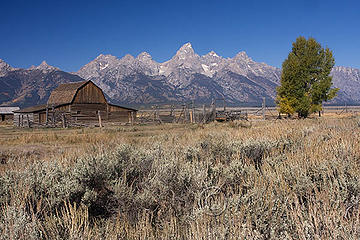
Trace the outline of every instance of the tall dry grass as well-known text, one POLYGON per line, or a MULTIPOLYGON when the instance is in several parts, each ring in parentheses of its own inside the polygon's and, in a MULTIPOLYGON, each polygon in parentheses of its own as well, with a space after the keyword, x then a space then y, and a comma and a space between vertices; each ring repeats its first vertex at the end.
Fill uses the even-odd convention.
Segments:
POLYGON ((0 234, 2 239, 358 239, 360 235, 359 213, 360 187, 360 127, 358 118, 342 119, 321 119, 266 121, 251 124, 241 122, 203 125, 179 125, 143 126, 102 129, 73 129, 58 132, 50 131, 31 132, 7 142, 8 145, 40 143, 61 148, 65 146, 69 154, 52 154, 51 158, 44 156, 21 166, 21 162, 27 162, 26 156, 22 156, 13 163, 5 163, 0 178, 0 234), (216 195, 203 194, 210 189, 217 189, 216 195))

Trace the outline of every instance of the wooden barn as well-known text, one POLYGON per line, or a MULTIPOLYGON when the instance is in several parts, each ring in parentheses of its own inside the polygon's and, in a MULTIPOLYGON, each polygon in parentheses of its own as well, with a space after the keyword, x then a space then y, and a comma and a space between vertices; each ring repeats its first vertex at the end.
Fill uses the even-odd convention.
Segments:
POLYGON ((0 107, 0 118, 2 122, 5 121, 12 121, 14 116, 14 111, 16 111, 20 109, 19 107, 0 107))
POLYGON ((107 101, 102 90, 91 81, 84 81, 82 82, 73 82, 59 85, 51 94, 46 105, 39 105, 15 111, 14 124, 18 126, 25 126, 30 127, 33 125, 55 125, 55 126, 61 122, 63 126, 74 125, 101 124, 105 122, 119 122, 126 123, 135 121, 137 110, 112 104, 107 101))

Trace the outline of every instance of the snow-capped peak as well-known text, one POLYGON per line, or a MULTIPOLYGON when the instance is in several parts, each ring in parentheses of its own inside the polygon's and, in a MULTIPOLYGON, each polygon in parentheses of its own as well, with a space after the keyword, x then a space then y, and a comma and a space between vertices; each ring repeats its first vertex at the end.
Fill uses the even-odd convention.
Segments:
POLYGON ((192 46, 190 42, 186 43, 179 49, 192 49, 192 46))
POLYGON ((39 66, 32 66, 28 69, 30 70, 34 70, 35 69, 45 71, 58 70, 60 69, 53 66, 49 65, 48 65, 46 61, 44 59, 44 62, 43 60, 39 66))
POLYGON ((187 43, 185 44, 177 51, 176 55, 183 54, 194 54, 194 51, 192 47, 191 43, 187 43))
POLYGON ((152 58, 150 54, 146 52, 143 52, 139 54, 136 58, 136 59, 143 60, 152 60, 152 58))
POLYGON ((45 60, 43 61, 42 62, 38 67, 40 69, 42 69, 50 67, 50 64, 49 66, 45 60))
POLYGON ((101 59, 105 57, 105 55, 103 54, 101 54, 94 59, 101 59))
POLYGON ((0 69, 7 68, 11 68, 10 65, 1 59, 0 60, 0 69))
POLYGON ((133 61, 135 59, 132 55, 128 54, 127 54, 122 58, 120 59, 123 61, 133 61))
POLYGON ((211 51, 207 54, 214 57, 220 57, 213 51, 211 51))
POLYGON ((238 59, 251 61, 252 59, 247 55, 245 51, 242 51, 238 53, 234 58, 234 59, 238 59))
POLYGON ((11 66, 1 59, 0 60, 0 77, 6 75, 7 73, 8 72, 13 70, 13 68, 11 66))
POLYGON ((94 61, 113 61, 118 59, 114 56, 109 54, 103 55, 105 54, 101 54, 95 58, 94 61))
POLYGON ((357 71, 358 73, 359 69, 354 68, 350 67, 340 66, 336 66, 334 67, 333 68, 334 71, 339 71, 348 72, 357 71))

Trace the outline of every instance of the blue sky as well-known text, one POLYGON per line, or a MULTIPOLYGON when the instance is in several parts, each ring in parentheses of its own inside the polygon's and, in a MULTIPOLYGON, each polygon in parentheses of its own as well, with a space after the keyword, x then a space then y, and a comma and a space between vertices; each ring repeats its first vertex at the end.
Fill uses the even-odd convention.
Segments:
POLYGON ((191 42, 195 51, 201 55, 213 50, 223 57, 232 57, 240 51, 244 51, 256 61, 265 62, 279 68, 291 49, 291 44, 298 36, 313 37, 323 45, 328 47, 333 51, 337 65, 360 68, 360 5, 357 1, 293 0, 255 1, 200 0, 166 1, 120 1, 66 1, 25 1, 13 0, 1 2, 0 27, 0 57, 14 67, 27 67, 40 64, 43 60, 66 71, 75 71, 102 53, 121 57, 128 53, 135 56, 144 51, 149 52, 156 61, 162 62, 171 58, 184 43, 191 42))

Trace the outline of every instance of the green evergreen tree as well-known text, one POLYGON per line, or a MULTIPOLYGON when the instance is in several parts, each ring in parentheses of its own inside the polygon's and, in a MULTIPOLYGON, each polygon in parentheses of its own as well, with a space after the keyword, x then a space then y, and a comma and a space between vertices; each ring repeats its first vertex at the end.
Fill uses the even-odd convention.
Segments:
POLYGON ((276 99, 280 112, 290 115, 296 112, 300 118, 305 118, 310 114, 317 111, 321 111, 323 101, 327 101, 335 97, 337 92, 340 89, 332 88, 332 78, 330 74, 335 62, 332 52, 328 48, 324 49, 314 38, 307 39, 299 36, 293 44, 292 50, 289 54, 287 59, 283 62, 282 67, 281 84, 277 89, 277 99, 276 99))

